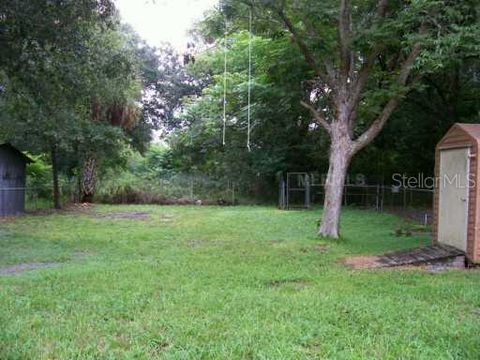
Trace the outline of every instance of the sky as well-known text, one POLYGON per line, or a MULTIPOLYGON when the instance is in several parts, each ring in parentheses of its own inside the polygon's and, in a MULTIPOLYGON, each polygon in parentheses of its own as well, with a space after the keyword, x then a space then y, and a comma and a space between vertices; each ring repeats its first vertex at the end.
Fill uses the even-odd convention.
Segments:
POLYGON ((115 0, 116 4, 123 21, 130 24, 143 39, 151 46, 158 46, 165 42, 170 42, 174 48, 181 52, 186 49, 186 44, 188 41, 188 31, 197 20, 201 19, 205 11, 214 7, 218 2, 218 0, 115 0))

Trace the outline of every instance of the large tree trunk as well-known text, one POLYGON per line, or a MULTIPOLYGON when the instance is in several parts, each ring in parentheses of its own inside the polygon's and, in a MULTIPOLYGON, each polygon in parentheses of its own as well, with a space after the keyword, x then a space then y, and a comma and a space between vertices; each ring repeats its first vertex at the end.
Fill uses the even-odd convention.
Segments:
POLYGON ((320 227, 318 233, 321 236, 336 238, 339 237, 341 207, 345 181, 348 168, 352 155, 352 147, 345 133, 348 129, 340 123, 336 123, 332 128, 329 164, 329 168, 325 185, 325 193, 323 213, 320 227))
POLYGON ((53 200, 54 208, 56 209, 61 209, 60 195, 59 178, 58 174, 58 170, 57 153, 56 146, 52 146, 51 151, 52 174, 53 180, 53 200))
POLYGON ((90 156, 84 163, 81 184, 81 202, 86 203, 92 203, 95 192, 96 186, 96 159, 90 156))

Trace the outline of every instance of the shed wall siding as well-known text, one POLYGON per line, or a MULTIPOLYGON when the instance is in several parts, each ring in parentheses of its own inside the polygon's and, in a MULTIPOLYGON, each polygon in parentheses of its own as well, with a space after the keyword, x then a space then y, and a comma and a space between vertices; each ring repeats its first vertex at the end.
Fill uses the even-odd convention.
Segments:
POLYGON ((478 201, 478 195, 476 183, 476 179, 478 179, 478 162, 477 158, 478 148, 476 141, 475 145, 471 147, 470 152, 470 163, 469 176, 474 176, 475 183, 474 186, 470 186, 469 191, 468 215, 467 240, 467 257, 472 261, 476 261, 476 248, 475 250, 476 242, 477 215, 478 201))
MULTIPOLYGON (((439 195, 438 187, 439 186, 435 185, 434 193, 433 206, 433 212, 432 231, 433 244, 438 244, 438 227, 439 195)), ((435 180, 439 178, 440 167, 439 169, 440 161, 440 151, 438 147, 435 152, 435 167, 434 172, 435 180)))
POLYGON ((480 263, 480 211, 478 211, 480 204, 480 190, 478 182, 480 181, 479 150, 479 142, 477 141, 474 148, 474 152, 470 162, 475 164, 472 174, 475 174, 474 193, 472 199, 474 199, 474 204, 471 205, 475 207, 472 215, 474 219, 472 226, 471 254, 470 259, 475 263, 480 263))
POLYGON ((7 149, 0 149, 0 216, 11 216, 18 215, 24 212, 25 204, 25 182, 26 178, 25 169, 26 165, 25 160, 7 149))

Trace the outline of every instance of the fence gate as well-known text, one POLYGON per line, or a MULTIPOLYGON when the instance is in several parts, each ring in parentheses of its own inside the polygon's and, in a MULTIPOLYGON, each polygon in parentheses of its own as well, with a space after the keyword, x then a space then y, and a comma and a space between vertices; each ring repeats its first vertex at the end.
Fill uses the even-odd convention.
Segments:
POLYGON ((282 178, 280 182, 279 197, 279 207, 283 209, 298 208, 310 208, 311 190, 311 181, 309 173, 303 172, 290 172, 286 174, 286 178, 282 178))

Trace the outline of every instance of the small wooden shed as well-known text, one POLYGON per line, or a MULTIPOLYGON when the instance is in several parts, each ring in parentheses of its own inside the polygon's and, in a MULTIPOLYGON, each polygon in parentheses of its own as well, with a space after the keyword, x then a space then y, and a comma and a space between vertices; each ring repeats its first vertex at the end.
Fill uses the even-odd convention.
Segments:
POLYGON ((464 251, 468 260, 473 263, 480 263, 480 201, 479 185, 480 177, 479 156, 480 130, 480 124, 471 124, 455 123, 436 146, 435 167, 436 182, 434 198, 433 219, 433 239, 434 243, 450 245, 464 251))
POLYGON ((25 194, 26 172, 26 164, 32 162, 32 160, 10 144, 0 145, 0 217, 9 216, 15 216, 23 213, 25 209, 25 194))

